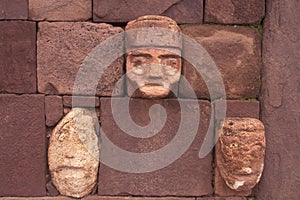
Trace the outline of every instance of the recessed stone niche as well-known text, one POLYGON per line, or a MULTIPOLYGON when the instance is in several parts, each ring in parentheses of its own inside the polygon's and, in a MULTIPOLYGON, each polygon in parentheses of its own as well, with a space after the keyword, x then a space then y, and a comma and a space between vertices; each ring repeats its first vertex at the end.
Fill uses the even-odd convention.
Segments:
MULTIPOLYGON (((129 97, 103 97, 99 98, 94 96, 111 96, 114 85, 122 75, 121 66, 123 59, 113 63, 104 76, 105 81, 100 82, 95 94, 89 96, 71 95, 74 79, 86 52, 80 49, 91 50, 96 44, 110 36, 122 32, 118 28, 105 24, 96 25, 88 23, 41 23, 39 35, 38 66, 39 91, 49 94, 58 94, 66 96, 55 98, 47 95, 47 106, 54 100, 58 103, 60 112, 64 106, 64 117, 56 126, 52 132, 48 152, 48 160, 52 183, 62 195, 81 198, 90 194, 97 187, 99 196, 114 196, 126 194, 137 196, 196 196, 213 195, 215 189, 215 193, 221 196, 248 196, 262 175, 265 146, 264 126, 259 120, 246 117, 257 117, 259 110, 257 101, 225 101, 228 105, 228 116, 240 118, 226 118, 223 126, 215 130, 220 132, 220 137, 216 147, 215 178, 215 188, 212 187, 213 175, 213 166, 212 151, 200 159, 199 152, 203 144, 213 142, 213 128, 223 124, 222 116, 216 111, 222 108, 224 100, 207 101, 203 100, 174 98, 174 96, 192 98, 186 92, 187 88, 179 84, 181 71, 196 92, 197 98, 210 98, 200 75, 193 71, 192 66, 181 59, 185 49, 180 33, 181 29, 174 20, 163 16, 149 15, 130 21, 125 29, 126 67, 126 90, 129 97), (173 154, 180 153, 183 145, 187 147, 175 160, 160 168, 143 171, 138 166, 150 166, 154 163, 161 163, 173 154), (143 130, 154 122, 164 122, 163 127, 155 126, 146 133, 151 136, 143 137, 143 130), (184 136, 171 152, 169 149, 183 130, 184 136), (44 47, 52 52, 55 48, 58 59, 53 60, 53 56, 41 51, 44 47), (90 40, 76 42, 82 34, 91 36, 90 40), (157 154, 161 149, 165 149, 164 158, 149 156, 157 154), (195 132, 193 140, 186 146, 185 139, 195 132), (141 31, 145 27, 156 31, 150 33, 141 31), (175 32, 171 35, 163 34, 162 29, 175 32), (132 160, 133 156, 144 155, 138 160, 132 160), (250 110, 239 111, 242 106, 247 106, 250 110), (132 122, 143 129, 129 126, 132 122), (165 111, 155 109, 160 105, 165 111), (68 36, 67 31, 71 31, 71 40, 68 36), (119 158, 116 152, 125 155, 119 158), (231 193, 222 193, 223 188, 231 193), (99 121, 101 125, 101 134, 99 134, 99 121), (73 105, 75 99, 78 105, 73 105), (66 74, 66 70, 72 73, 66 74), (166 121, 162 118, 166 115, 166 121), (54 65, 48 68, 49 64, 54 65), (59 37, 54 39, 54 35, 59 37), (218 181, 223 181, 220 185, 218 181)), ((216 61, 224 81, 228 97, 233 99, 241 97, 257 98, 259 85, 258 85, 260 66, 258 36, 256 31, 246 28, 224 28, 217 26, 182 26, 184 31, 203 45, 216 61), (228 60, 218 53, 220 49, 228 54, 228 60), (199 36, 199 30, 203 35, 199 36)), ((61 115, 53 116, 46 105, 48 127, 54 124, 61 115)), ((121 86, 119 95, 125 88, 121 86)), ((89 92, 88 82, 85 86, 89 92)))

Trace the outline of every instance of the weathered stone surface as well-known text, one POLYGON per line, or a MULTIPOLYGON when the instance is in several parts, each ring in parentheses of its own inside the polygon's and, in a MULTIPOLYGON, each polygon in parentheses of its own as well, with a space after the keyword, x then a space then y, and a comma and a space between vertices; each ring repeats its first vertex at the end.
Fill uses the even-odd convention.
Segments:
POLYGON ((300 63, 299 56, 300 26, 296 19, 300 19, 300 1, 292 0, 284 2, 279 0, 267 1, 267 14, 264 24, 263 53, 263 60, 264 66, 262 76, 262 92, 260 97, 262 116, 262 120, 265 125, 266 130, 267 146, 266 150, 265 167, 262 179, 255 194, 258 200, 273 199, 284 199, 295 200, 299 199, 300 193, 300 176, 299 178, 300 167, 299 163, 300 157, 300 143, 299 130, 300 124, 299 120, 300 112, 300 106, 299 102, 300 96, 299 88, 300 78, 300 73, 299 69, 300 63))
POLYGON ((52 21, 82 21, 90 19, 92 16, 92 0, 53 0, 49 1, 37 0, 28 0, 29 2, 29 18, 33 20, 37 20, 39 21, 43 20, 52 21))
MULTIPOLYGON (((210 55, 221 73, 226 91, 227 98, 231 99, 242 98, 257 98, 259 93, 260 85, 260 71, 261 67, 260 48, 260 38, 258 30, 244 27, 238 27, 207 25, 191 25, 191 26, 182 26, 182 32, 200 43, 210 55)), ((183 67, 183 74, 190 83, 198 98, 202 98, 209 99, 210 97, 205 83, 200 75, 191 64, 185 61, 183 67)), ((179 90, 180 96, 185 97, 192 97, 189 93, 186 85, 182 84, 179 90)), ((193 54, 193 52, 185 52, 186 53, 193 54)), ((184 50, 188 49, 184 46, 184 50)))
POLYGON ((99 107, 100 105, 100 101, 98 97, 79 96, 78 96, 64 96, 63 99, 63 103, 65 107, 73 107, 73 102, 72 102, 74 99, 74 106, 79 107, 99 107), (93 102, 95 103, 92 103, 93 102))
POLYGON ((96 126, 99 123, 97 118, 90 110, 79 108, 73 108, 56 127, 51 134, 48 152, 48 162, 51 175, 51 180, 62 196, 63 195, 80 198, 89 194, 93 189, 97 181, 97 177, 99 162, 99 152, 97 131, 96 126))
MULTIPOLYGON (((223 128, 220 131, 220 135, 219 140, 216 146, 216 169, 227 185, 231 190, 240 192, 241 191, 250 193, 254 186, 259 182, 262 172, 264 164, 265 144, 264 126, 259 120, 252 118, 226 118, 223 128)), ((215 184, 216 193, 222 196, 226 196, 223 192, 222 188, 218 188, 215 184)))
MULTIPOLYGON (((44 22, 39 23, 38 42, 38 53, 37 57, 38 61, 38 67, 37 71, 38 75, 38 88, 39 92, 49 94, 72 94, 73 88, 77 73, 85 58, 87 57, 91 50, 103 41, 116 34, 122 32, 121 28, 116 27, 106 24, 97 24, 86 22, 61 22, 53 23, 44 22)), ((84 66, 90 69, 86 71, 82 71, 84 75, 88 75, 89 79, 88 80, 78 79, 83 81, 79 84, 80 88, 77 93, 89 95, 95 95, 95 92, 90 84, 99 80, 98 86, 96 89, 96 94, 102 96, 111 96, 115 84, 123 74, 123 56, 111 64, 104 72, 101 78, 98 77, 100 73, 96 73, 103 67, 99 62, 85 64, 84 66)), ((122 85, 117 89, 117 94, 122 95, 123 91, 122 85)), ((105 58, 94 58, 100 60, 105 58)), ((112 49, 107 49, 109 53, 112 49)), ((123 48, 119 46, 115 48, 123 48)))
MULTIPOLYGON (((258 101, 248 100, 227 100, 226 103, 227 104, 226 111, 226 117, 236 117, 245 118, 243 117, 252 118, 259 118, 259 103, 258 101)), ((222 101, 224 100, 217 100, 215 101, 214 102, 214 107, 215 111, 221 110, 222 107, 224 102, 222 101)), ((218 119, 216 120, 221 119, 220 113, 216 112, 214 113, 216 113, 215 118, 218 119)))
POLYGON ((253 0, 249 1, 231 0, 221 0, 223 1, 215 0, 206 0, 205 5, 205 14, 204 18, 205 22, 211 23, 232 24, 259 24, 262 20, 264 16, 265 12, 265 0, 253 0))
POLYGON ((160 30, 154 29, 153 35, 150 33, 141 31, 137 31, 133 33, 129 32, 126 33, 126 49, 132 46, 141 48, 132 50, 128 49, 126 60, 127 95, 133 97, 150 98, 155 99, 168 97, 172 90, 177 96, 178 88, 178 82, 180 78, 182 65, 180 48, 182 48, 182 40, 179 34, 180 29, 176 22, 168 17, 152 15, 139 17, 137 20, 130 21, 126 27, 126 31, 130 31, 139 28, 147 28, 151 27, 156 28, 164 28, 175 34, 169 34, 171 35, 156 33, 160 30), (164 46, 169 42, 168 48, 160 49, 154 48, 164 46), (179 55, 174 52, 170 52, 170 45, 175 51, 179 52, 179 55))
POLYGON ((0 158, 1 162, 0 167, 0 196, 42 196, 46 195, 45 184, 46 186, 46 171, 45 173, 46 165, 46 135, 45 130, 44 95, 21 95, 21 96, 6 94, 0 94, 0 158))
POLYGON ((26 0, 0 0, 0 19, 27 19, 28 17, 28 1, 26 0))
POLYGON ((96 22, 127 22, 134 19, 144 15, 160 15, 167 16, 173 19, 178 23, 202 23, 203 17, 203 0, 170 0, 164 1, 154 0, 150 1, 144 0, 116 0, 108 1, 94 0, 93 15, 93 20, 96 22))
POLYGON ((17 93, 36 93, 36 25, 34 22, 16 21, 1 21, 0 24, 0 42, 1 46, 0 51, 0 92, 17 93))
MULTIPOLYGON (((197 134, 188 150, 177 160, 168 166, 158 170, 146 173, 129 173, 118 171, 103 164, 101 164, 99 172, 98 191, 98 195, 125 195, 162 196, 199 196, 212 194, 212 188, 211 184, 212 178, 212 166, 211 164, 212 158, 210 153, 204 158, 200 159, 198 156, 200 147, 207 130, 210 118, 211 111, 209 102, 203 101, 196 101, 182 100, 183 108, 184 106, 188 114, 183 114, 184 120, 190 124, 184 129, 187 134, 194 131, 192 123, 195 112, 194 104, 199 104, 201 110, 200 117, 199 128, 197 134)), ((149 138, 139 138, 131 136, 120 128, 115 122, 116 118, 122 116, 122 119, 129 123, 128 119, 121 114, 120 109, 118 109, 118 116, 112 116, 111 103, 111 99, 105 98, 101 98, 101 125, 103 130, 102 134, 106 135, 110 141, 120 148, 131 152, 142 153, 153 152, 167 146, 177 133, 179 126, 182 122, 180 118, 180 113, 179 101, 172 99, 158 100, 130 99, 129 111, 134 122, 140 126, 145 126, 150 122, 149 109, 152 105, 157 104, 161 105, 165 108, 167 115, 165 126, 160 130, 152 129, 155 135, 149 138)), ((101 146, 101 159, 105 156, 110 156, 110 153, 114 153, 114 149, 107 147, 105 141, 101 146)), ((162 113, 154 111, 152 112, 154 119, 160 119, 162 113)), ((116 99, 118 105, 122 105, 125 99, 116 99)), ((153 158, 152 162, 160 162, 153 158)), ((121 162, 116 158, 115 163, 121 162)), ((180 147, 181 144, 174 147, 180 147)))
POLYGON ((46 125, 48 126, 52 126, 56 125, 61 118, 62 118, 63 114, 63 108, 62 97, 58 96, 46 96, 45 99, 45 107, 46 121, 46 125))

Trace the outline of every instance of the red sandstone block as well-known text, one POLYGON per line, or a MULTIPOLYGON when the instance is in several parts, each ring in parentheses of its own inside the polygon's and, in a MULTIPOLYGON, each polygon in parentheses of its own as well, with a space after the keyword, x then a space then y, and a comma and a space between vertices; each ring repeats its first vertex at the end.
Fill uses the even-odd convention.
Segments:
POLYGON ((68 0, 67 2, 64 0, 53 0, 49 1, 41 0, 29 0, 29 18, 33 20, 37 20, 39 21, 43 20, 52 21, 82 21, 90 19, 92 16, 92 0, 68 0))
POLYGON ((7 94, 0 94, 0 158, 1 162, 0 167, 0 196, 42 196, 46 195, 45 187, 46 181, 46 135, 45 128, 44 95, 25 95, 19 96, 7 94))
MULTIPOLYGON (((180 124, 184 122, 187 123, 184 130, 188 139, 191 132, 196 131, 196 136, 187 151, 177 160, 169 165, 158 170, 146 173, 129 173, 118 171, 109 167, 102 163, 100 167, 99 175, 98 190, 98 195, 126 195, 159 196, 195 196, 208 195, 212 194, 212 187, 211 183, 212 179, 212 158, 210 153, 204 158, 200 159, 198 156, 200 148, 207 131, 211 114, 211 108, 209 102, 204 101, 180 100, 187 113, 181 112, 179 102, 173 99, 150 100, 142 99, 130 99, 129 110, 132 118, 137 125, 141 126, 145 126, 150 123, 149 109, 152 105, 157 104, 161 105, 165 108, 167 115, 165 126, 160 130, 158 125, 152 129, 156 134, 149 138, 139 138, 128 135, 124 129, 116 124, 116 117, 121 117, 121 120, 125 120, 126 124, 130 123, 130 116, 123 116, 122 111, 128 109, 122 104, 127 101, 123 99, 116 99, 117 102, 116 115, 112 116, 111 103, 111 99, 107 98, 101 98, 101 125, 103 130, 102 134, 106 135, 110 141, 120 148, 131 152, 142 153, 153 152, 166 147, 174 138, 177 133, 180 124), (195 107, 199 105, 200 109, 200 121, 192 122, 194 119, 195 107), (190 124, 196 123, 196 128, 190 124)), ((105 157, 115 158, 114 162, 119 166, 122 161, 111 155, 115 150, 107 146, 102 136, 101 153, 101 159, 105 157)), ((164 160, 175 153, 184 145, 184 141, 180 139, 180 144, 176 144, 174 150, 166 154, 164 160)), ((150 160, 143 160, 143 163, 156 164, 161 162, 152 157, 150 160)), ((128 161, 124 166, 136 169, 135 162, 128 161)), ((154 118, 160 120, 161 112, 157 111, 153 111, 154 118)), ((141 159, 147 158, 143 156, 141 159)))
POLYGON ((205 22, 210 23, 233 24, 259 24, 262 20, 264 16, 265 12, 265 0, 254 0, 250 1, 232 0, 206 0, 205 9, 205 16, 204 18, 205 22))
POLYGON ((256 200, 281 199, 298 200, 300 196, 300 144, 300 137, 299 133, 300 123, 300 106, 299 102, 300 96, 300 73, 299 68, 300 64, 299 53, 299 38, 300 28, 299 24, 300 14, 300 2, 296 0, 283 1, 279 0, 266 1, 267 10, 267 15, 264 21, 263 56, 264 69, 262 72, 262 88, 260 96, 261 104, 261 118, 266 130, 266 151, 264 171, 255 193, 256 200))
MULTIPOLYGON (((243 100, 245 101, 239 100, 227 100, 226 103, 227 104, 226 117, 242 117, 259 118, 259 102, 257 101, 253 101, 243 100)), ((216 112, 215 119, 220 119, 220 115, 217 114, 219 114, 217 111, 221 112, 222 107, 224 103, 224 101, 220 100, 216 100, 214 103, 214 108, 216 112)))
MULTIPOLYGON (((58 22, 54 23, 42 22, 39 23, 37 59, 38 88, 39 92, 47 94, 66 94, 71 95, 73 92, 73 87, 79 88, 76 94, 85 95, 95 95, 95 93, 100 96, 111 96, 116 83, 121 77, 123 74, 123 65, 124 61, 123 57, 118 58, 108 67, 104 69, 105 66, 102 65, 100 61, 105 59, 95 55, 91 56, 90 52, 98 45, 105 40, 114 35, 122 32, 121 27, 116 27, 106 24, 98 24, 87 22, 58 22), (82 76, 77 83, 75 80, 80 71, 82 76), (102 68, 104 72, 100 78, 99 76, 101 72, 95 71, 102 68), (93 80, 96 84, 99 83, 95 91, 93 84, 92 86, 93 80), (91 59, 88 61, 84 60, 89 56, 91 59), (85 79, 82 78, 83 76, 88 77, 85 79), (84 68, 81 72, 80 67, 84 68)), ((123 85, 121 84, 116 87, 117 95, 123 95, 123 85)), ((106 48, 107 52, 113 51, 113 47, 122 49, 122 45, 116 45, 110 48, 106 48)))
POLYGON ((63 108, 62 97, 58 96, 46 96, 45 99, 45 105, 46 121, 46 125, 48 126, 52 126, 56 125, 61 118, 62 118, 63 114, 63 108))
POLYGON ((36 25, 34 22, 20 21, 0 21, 0 42, 1 46, 0 51, 0 92, 17 93, 36 93, 36 25))
POLYGON ((28 17, 28 0, 0 0, 0 19, 27 19, 28 17))
MULTIPOLYGON (((260 49, 260 36, 257 30, 249 28, 243 27, 215 26, 215 25, 190 25, 182 26, 183 33, 199 42, 202 46, 209 54, 215 63, 222 77, 226 92, 227 99, 248 98, 257 98, 259 93, 260 85, 261 56, 260 49)), ((189 62, 185 61, 183 67, 183 74, 194 90, 198 98, 211 99, 206 85, 201 75, 189 62)), ((180 96, 187 98, 191 97, 185 84, 181 84, 179 91, 180 96)), ((195 53, 190 51, 188 46, 184 43, 184 51, 185 55, 193 56, 195 53)), ((199 63, 208 58, 201 58, 201 56, 198 61, 199 63)), ((213 77, 207 81, 213 82, 213 77)))
POLYGON ((144 15, 162 15, 167 16, 173 19, 178 23, 202 23, 203 17, 203 0, 163 0, 165 1, 157 0, 150 0, 152 1, 144 0, 109 0, 111 1, 94 0, 93 13, 93 21, 98 22, 127 22, 134 19, 144 15))
POLYGON ((79 96, 64 96, 63 99, 63 103, 65 107, 74 107, 72 106, 81 107, 99 107, 100 105, 100 101, 98 97, 79 96), (72 104, 74 103, 74 105, 72 104), (73 101, 74 99, 74 102, 73 101), (93 102, 95 103, 92 103, 93 102))

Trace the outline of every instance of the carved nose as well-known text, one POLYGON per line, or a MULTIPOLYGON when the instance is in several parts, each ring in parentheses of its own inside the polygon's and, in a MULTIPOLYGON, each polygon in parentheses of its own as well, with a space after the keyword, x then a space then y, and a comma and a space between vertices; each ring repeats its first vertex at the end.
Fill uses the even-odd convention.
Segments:
POLYGON ((150 68, 149 74, 149 78, 155 78, 153 79, 161 78, 162 76, 162 67, 159 65, 151 65, 150 68))

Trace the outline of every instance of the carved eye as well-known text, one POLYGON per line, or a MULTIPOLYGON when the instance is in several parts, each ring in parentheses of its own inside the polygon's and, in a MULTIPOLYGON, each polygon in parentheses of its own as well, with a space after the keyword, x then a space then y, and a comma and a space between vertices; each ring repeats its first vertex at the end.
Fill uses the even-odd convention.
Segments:
POLYGON ((136 74, 137 75, 143 75, 144 73, 144 69, 139 65, 138 65, 132 69, 132 72, 136 74))
POLYGON ((169 66, 175 68, 176 69, 178 65, 178 60, 175 58, 167 58, 163 60, 163 65, 169 66))
POLYGON ((133 63, 134 67, 141 65, 146 64, 149 62, 147 58, 146 57, 138 56, 137 57, 133 57, 131 61, 133 63))
POLYGON ((136 60, 135 62, 134 60, 134 65, 135 67, 143 64, 144 63, 140 60, 136 60))

